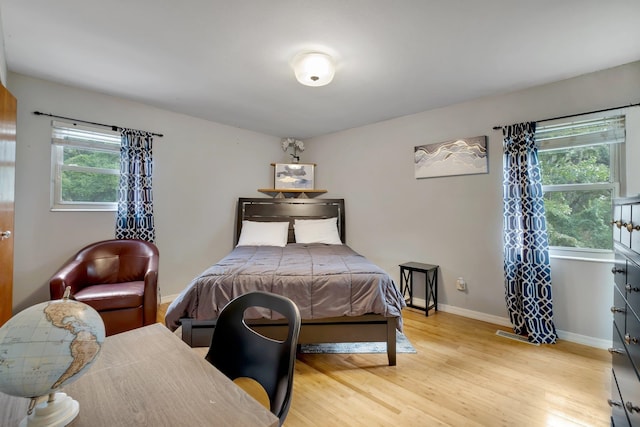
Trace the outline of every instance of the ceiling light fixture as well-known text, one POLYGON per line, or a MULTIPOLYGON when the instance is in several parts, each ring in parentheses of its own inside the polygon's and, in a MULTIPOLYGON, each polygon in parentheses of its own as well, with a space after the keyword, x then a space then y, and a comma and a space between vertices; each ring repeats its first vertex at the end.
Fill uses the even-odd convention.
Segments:
POLYGON ((293 62, 293 66, 296 78, 298 82, 304 85, 317 87, 326 85, 332 81, 335 73, 335 67, 332 58, 327 54, 316 52, 298 54, 293 62))

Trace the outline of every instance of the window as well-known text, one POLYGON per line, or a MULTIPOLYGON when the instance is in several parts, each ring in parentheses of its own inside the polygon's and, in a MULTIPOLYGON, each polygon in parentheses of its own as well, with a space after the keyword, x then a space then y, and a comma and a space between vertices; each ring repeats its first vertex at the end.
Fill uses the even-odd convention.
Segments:
POLYGON ((51 206, 52 210, 117 210, 117 192, 119 183, 120 165, 120 136, 118 132, 86 126, 54 121, 52 125, 52 188, 51 206))
POLYGON ((603 250, 610 251, 613 245, 611 227, 612 199, 618 196, 624 179, 625 116, 588 119, 566 123, 561 123, 537 127, 536 138, 542 177, 549 243, 552 248, 563 249, 599 251, 603 250))

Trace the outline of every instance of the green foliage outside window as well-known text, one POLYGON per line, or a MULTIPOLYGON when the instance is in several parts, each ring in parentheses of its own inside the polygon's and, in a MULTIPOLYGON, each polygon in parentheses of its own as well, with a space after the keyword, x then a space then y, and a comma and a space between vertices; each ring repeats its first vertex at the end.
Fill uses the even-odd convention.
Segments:
POLYGON ((596 145, 594 146, 580 147, 557 150, 543 151, 539 152, 539 159, 541 163, 542 177, 543 185, 572 184, 606 183, 610 182, 610 145, 596 145))
MULTIPOLYGON (((550 246, 581 248, 612 249, 612 236, 610 222, 613 192, 612 188, 598 189, 589 188, 581 189, 575 186, 566 190, 545 191, 544 199, 550 246)), ((602 144, 592 146, 543 151, 539 152, 543 186, 569 184, 592 184, 596 183, 609 184, 611 180, 610 162, 611 144, 602 144)))
POLYGON ((65 147, 63 164, 65 167, 61 174, 62 201, 67 202, 100 202, 115 203, 117 199, 117 190, 119 182, 119 169, 120 158, 119 153, 84 149, 80 148, 65 147))

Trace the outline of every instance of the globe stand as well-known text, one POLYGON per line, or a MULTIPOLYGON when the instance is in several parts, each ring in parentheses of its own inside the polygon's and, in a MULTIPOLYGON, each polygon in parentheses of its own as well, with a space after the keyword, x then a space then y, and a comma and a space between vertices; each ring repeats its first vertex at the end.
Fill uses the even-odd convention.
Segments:
POLYGON ((50 393, 46 401, 36 404, 38 400, 42 400, 44 398, 32 398, 29 408, 28 415, 20 422, 19 427, 61 427, 70 423, 79 414, 79 403, 63 392, 50 393))

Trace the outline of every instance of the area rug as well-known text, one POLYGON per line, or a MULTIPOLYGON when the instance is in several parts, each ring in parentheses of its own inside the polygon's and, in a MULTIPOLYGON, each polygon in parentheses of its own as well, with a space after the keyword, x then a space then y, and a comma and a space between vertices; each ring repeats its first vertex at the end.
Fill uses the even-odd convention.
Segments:
MULTIPOLYGON (((386 343, 380 342, 362 342, 360 343, 334 343, 312 344, 302 344, 300 352, 308 354, 316 354, 327 353, 338 354, 361 353, 386 353, 386 343)), ((396 330, 396 352, 399 353, 418 353, 408 339, 400 332, 396 330)))

